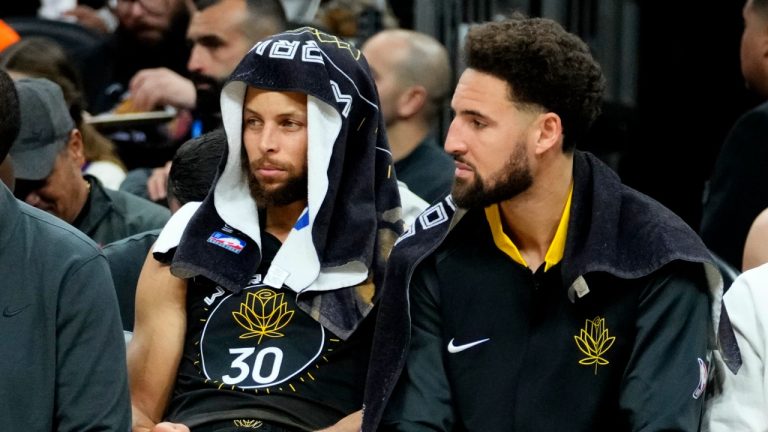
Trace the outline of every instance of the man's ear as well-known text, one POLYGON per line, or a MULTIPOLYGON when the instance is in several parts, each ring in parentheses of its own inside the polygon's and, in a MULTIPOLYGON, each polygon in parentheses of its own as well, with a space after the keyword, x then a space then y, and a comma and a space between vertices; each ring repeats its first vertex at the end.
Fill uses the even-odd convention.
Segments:
POLYGON ((83 138, 79 130, 76 128, 70 131, 68 138, 67 146, 67 150, 69 154, 72 159, 77 165, 82 167, 86 162, 84 151, 84 145, 83 138))
POLYGON ((556 113, 551 112, 540 114, 536 121, 538 126, 536 130, 537 136, 535 151, 537 155, 543 154, 550 149, 557 147, 562 148, 563 134, 561 119, 556 113))
POLYGON ((419 113, 423 108, 427 102, 427 97, 428 97, 426 89, 422 86, 418 85, 414 85, 407 88, 398 98, 397 105, 398 103, 398 108, 397 112, 399 117, 404 118, 409 118, 419 113))

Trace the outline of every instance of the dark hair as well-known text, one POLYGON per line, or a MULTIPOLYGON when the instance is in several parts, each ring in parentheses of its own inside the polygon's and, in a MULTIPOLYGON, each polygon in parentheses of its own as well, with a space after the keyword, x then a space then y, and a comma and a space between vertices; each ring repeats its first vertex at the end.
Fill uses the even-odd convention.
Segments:
POLYGON ((567 32, 555 21, 543 18, 528 18, 518 13, 502 21, 473 26, 468 33, 465 46, 465 53, 468 67, 494 76, 507 82, 510 88, 509 97, 514 103, 533 104, 560 116, 564 135, 563 151, 571 151, 600 113, 605 82, 601 69, 590 53, 588 46, 577 36, 567 32))
MULTIPOLYGON (((249 16, 246 26, 242 30, 247 37, 254 42, 272 34, 283 32, 287 27, 287 18, 282 3, 278 0, 244 0, 249 16)), ((195 5, 198 10, 203 10, 220 2, 223 0, 196 0, 195 5)))
POLYGON ((174 197, 182 205, 192 201, 203 201, 214 181, 219 163, 228 146, 224 130, 220 128, 187 141, 179 147, 173 158, 169 174, 167 187, 169 199, 174 197))
POLYGON ((20 112, 18 98, 14 83, 8 74, 2 69, 0 69, 0 163, 5 159, 11 146, 19 133, 21 120, 20 119, 20 112))

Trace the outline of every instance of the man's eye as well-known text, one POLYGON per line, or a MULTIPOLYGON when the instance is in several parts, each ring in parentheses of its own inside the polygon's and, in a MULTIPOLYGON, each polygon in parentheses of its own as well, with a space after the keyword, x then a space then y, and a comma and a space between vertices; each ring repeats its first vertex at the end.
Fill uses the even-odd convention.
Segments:
POLYGON ((478 129, 481 129, 485 127, 487 125, 475 119, 472 120, 471 119, 471 124, 474 128, 478 129))

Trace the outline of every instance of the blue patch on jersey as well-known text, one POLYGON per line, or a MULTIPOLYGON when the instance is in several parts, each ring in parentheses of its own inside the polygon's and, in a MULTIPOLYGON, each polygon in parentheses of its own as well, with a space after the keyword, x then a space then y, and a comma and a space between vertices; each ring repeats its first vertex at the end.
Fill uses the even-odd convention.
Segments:
POLYGON ((242 240, 228 235, 221 232, 216 231, 211 234, 207 241, 208 242, 238 254, 242 251, 246 244, 246 242, 242 240))
POLYGON ((304 212, 297 221, 295 225, 294 224, 294 229, 298 231, 308 226, 309 224, 309 219, 308 210, 305 210, 304 212))

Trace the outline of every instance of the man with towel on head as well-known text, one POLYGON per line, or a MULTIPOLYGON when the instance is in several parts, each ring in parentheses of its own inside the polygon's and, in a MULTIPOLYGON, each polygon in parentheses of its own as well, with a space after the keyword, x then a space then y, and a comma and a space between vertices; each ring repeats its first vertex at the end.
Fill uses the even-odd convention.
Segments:
POLYGON ((384 266, 394 241, 403 229, 399 196, 375 88, 365 58, 352 45, 309 27, 274 35, 256 44, 238 66, 221 92, 222 116, 229 147, 213 189, 202 203, 189 203, 174 214, 145 263, 137 290, 135 330, 128 357, 135 430, 230 431, 257 427, 262 431, 359 430, 363 387, 368 362, 373 318, 370 312, 379 295, 384 266))

